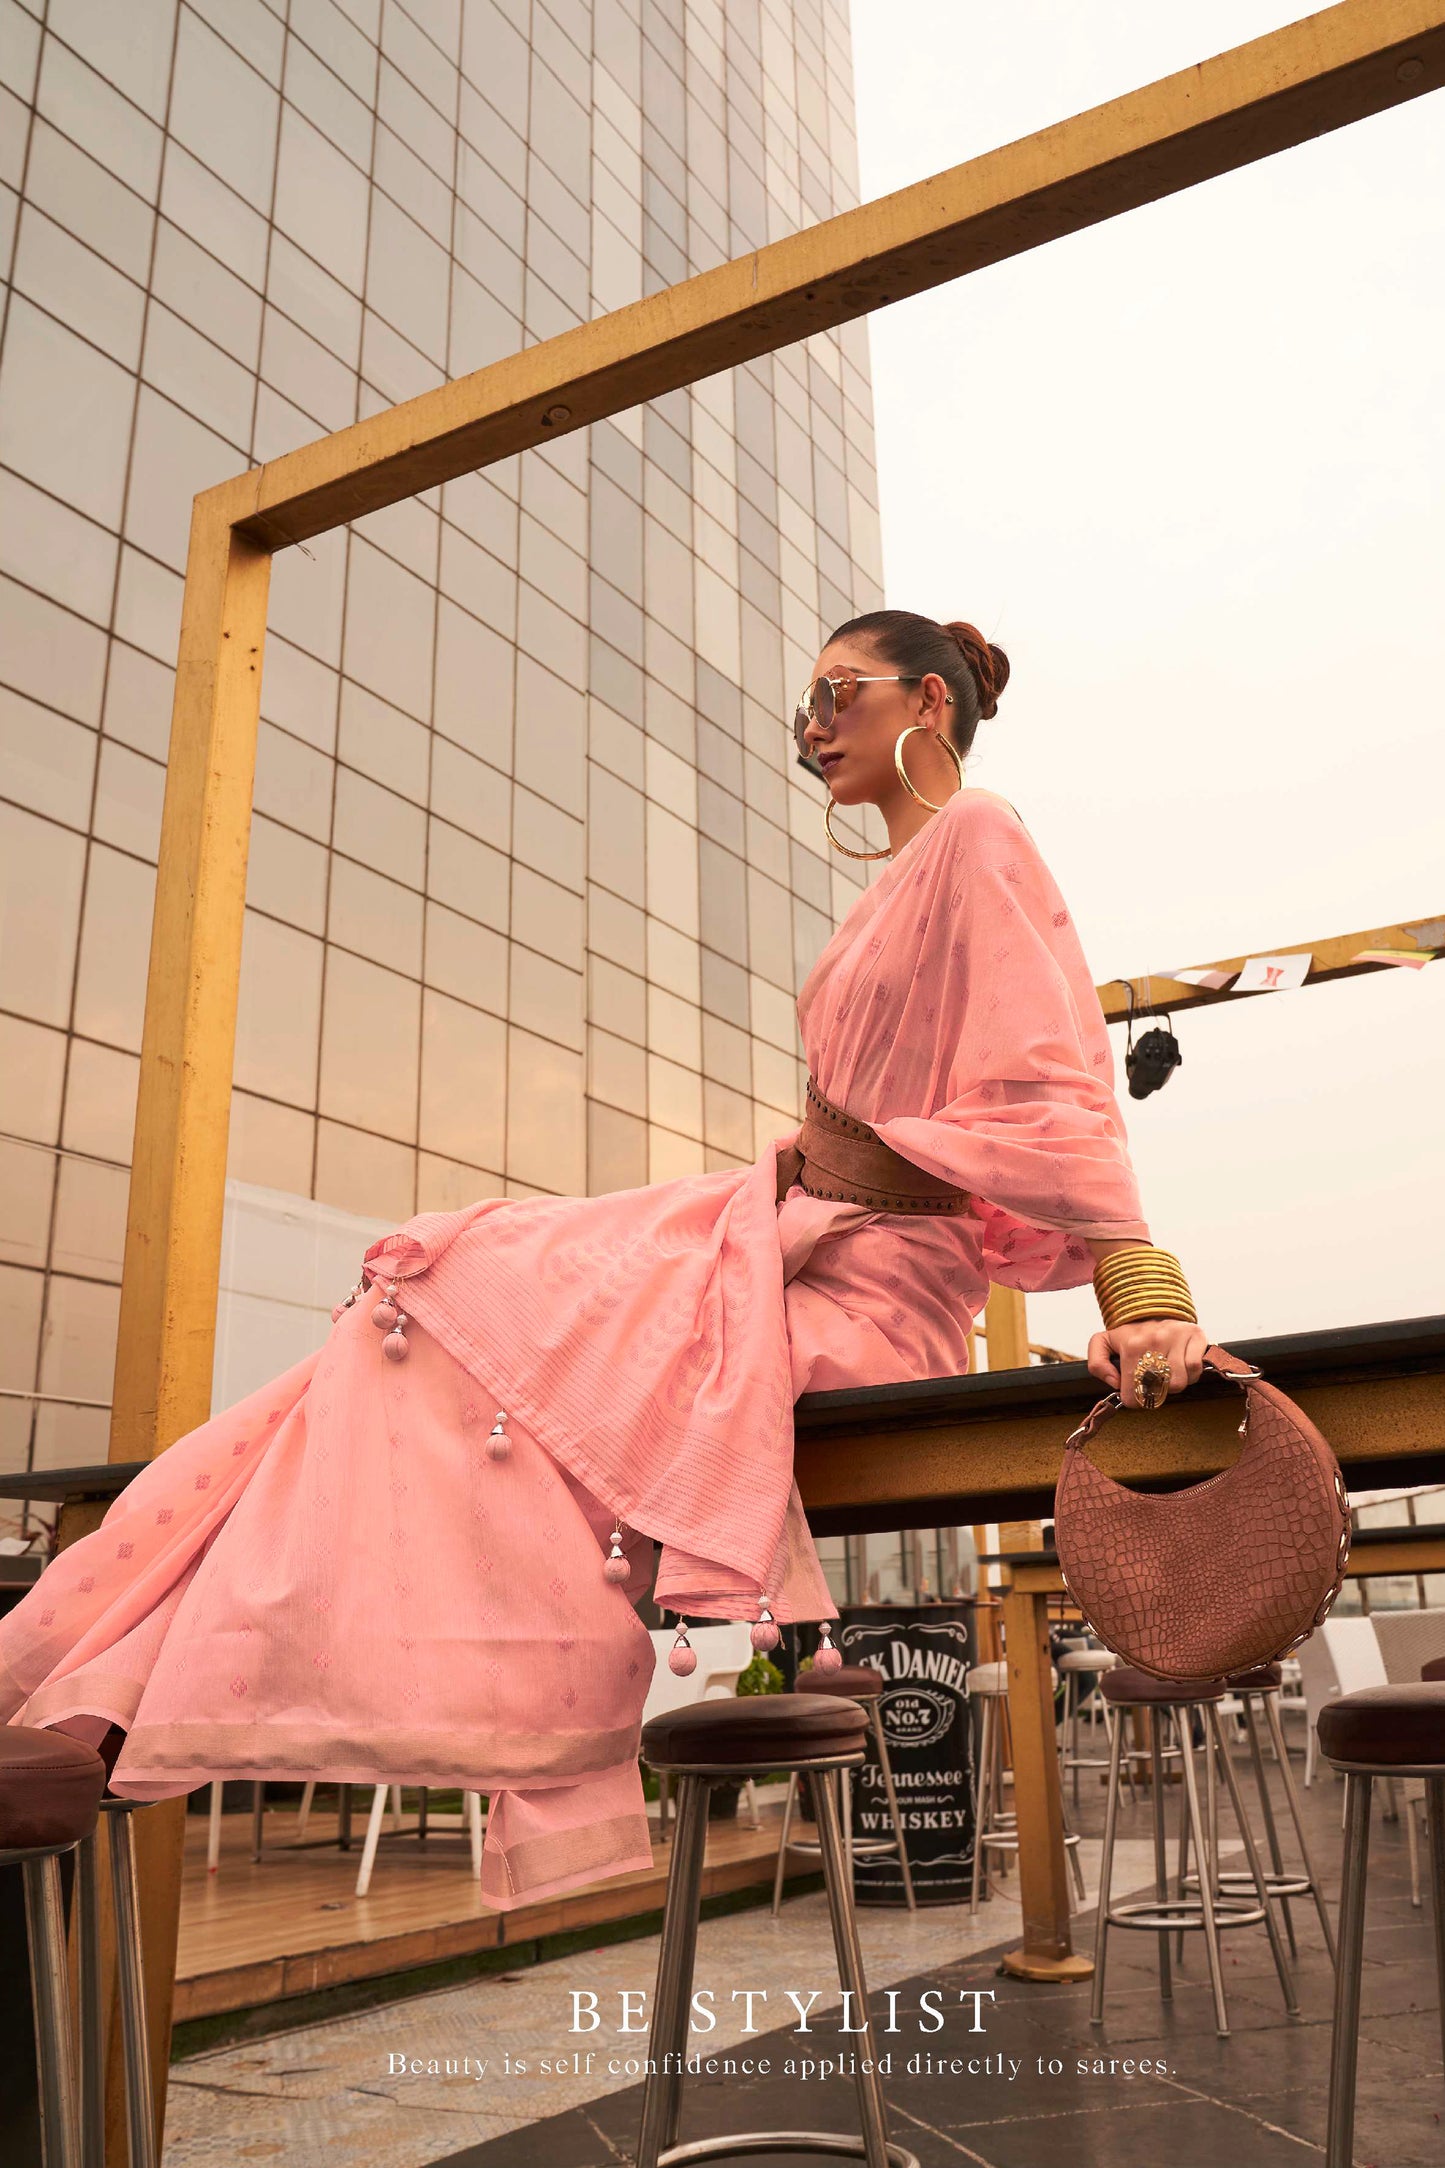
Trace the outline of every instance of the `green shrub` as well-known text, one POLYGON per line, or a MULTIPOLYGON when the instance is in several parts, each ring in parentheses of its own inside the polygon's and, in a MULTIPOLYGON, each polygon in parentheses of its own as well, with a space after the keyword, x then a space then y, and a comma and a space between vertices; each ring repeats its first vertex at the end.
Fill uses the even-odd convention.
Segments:
POLYGON ((739 1675, 735 1690, 738 1695, 756 1695, 783 1692, 785 1684, 783 1672, 760 1650, 739 1675))

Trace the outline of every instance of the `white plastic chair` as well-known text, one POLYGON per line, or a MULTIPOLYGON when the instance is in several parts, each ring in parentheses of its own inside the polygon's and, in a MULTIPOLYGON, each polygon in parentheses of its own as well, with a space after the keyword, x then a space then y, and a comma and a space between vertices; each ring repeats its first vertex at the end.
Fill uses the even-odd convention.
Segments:
MULTIPOLYGON (((1433 1607, 1409 1611, 1376 1613, 1372 1615, 1389 1683, 1395 1684, 1418 1681, 1424 1662, 1445 1657, 1445 1609, 1433 1607)), ((1409 1855, 1412 1906, 1418 1907, 1422 1904, 1419 1850, 1419 1819, 1424 1810, 1425 1787, 1423 1778, 1402 1779, 1409 1855)))
MULTIPOLYGON (((375 1863, 388 1801, 390 1796, 393 1833, 402 1830, 402 1787, 379 1784, 375 1787, 355 1890, 357 1896, 364 1897, 368 1892, 375 1863)), ((449 1830, 466 1828, 470 1838, 471 1871, 475 1880, 481 1877, 484 1818, 481 1811, 481 1795, 476 1791, 463 1790, 463 1810, 460 1814, 436 1813, 428 1807, 427 1826, 449 1830)), ((298 1816, 297 1842, 304 1838, 316 1787, 314 1782, 308 1782, 304 1788, 298 1816)))

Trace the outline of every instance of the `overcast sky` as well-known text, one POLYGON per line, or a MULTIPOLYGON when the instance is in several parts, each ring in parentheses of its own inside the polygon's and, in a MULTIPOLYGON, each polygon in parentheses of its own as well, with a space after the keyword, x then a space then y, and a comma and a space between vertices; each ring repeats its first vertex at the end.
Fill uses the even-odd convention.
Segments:
MULTIPOLYGON (((1072 904, 1097 981, 1445 913, 1441 489, 1445 100, 1436 94, 873 316, 871 328, 888 602, 974 622, 1008 649, 1015 674, 995 720, 981 727, 969 775, 1016 803, 1072 904)), ((1445 960, 1180 1015, 1182 1065, 1159 1094, 1133 1102, 1124 1087, 1122 1026, 1113 1032, 1121 1101, 1153 1239, 1179 1253, 1212 1338, 1301 1330, 1445 1311, 1440 1220, 1445 1190, 1445 960)), ((1261 0, 1008 0, 853 0, 863 196, 877 196, 1272 29, 1302 10, 1261 0)), ((1031 1334, 1082 1352, 1098 1313, 1090 1289, 1032 1299, 1031 1334)))

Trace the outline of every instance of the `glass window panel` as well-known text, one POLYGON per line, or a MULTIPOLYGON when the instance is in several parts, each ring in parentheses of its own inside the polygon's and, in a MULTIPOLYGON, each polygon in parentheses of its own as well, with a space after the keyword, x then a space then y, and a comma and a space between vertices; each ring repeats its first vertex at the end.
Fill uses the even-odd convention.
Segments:
POLYGON ((5 988, 5 1006, 11 1011, 44 1023, 68 1024, 85 852, 83 838, 23 810, 0 803, 0 982, 5 988))
POLYGON ((139 1067, 137 1056, 74 1037, 70 1042, 62 1141, 68 1149, 127 1164, 131 1158, 139 1067))
POLYGON ((337 948, 327 948, 318 1107, 324 1116, 415 1144, 421 987, 414 981, 337 948), (377 1045, 385 1044, 385 1061, 375 1060, 377 1045))
POLYGON ((178 28, 168 118, 170 132, 241 196, 264 212, 270 205, 280 100, 276 90, 187 9, 182 11, 178 28))
POLYGON ((43 815, 82 830, 88 826, 96 750, 95 732, 0 688, 0 789, 5 797, 43 815))
POLYGON ((344 286, 361 294, 365 277, 369 186, 366 176, 289 104, 282 115, 273 217, 276 225, 344 286))
POLYGON ((76 984, 74 1026, 80 1033, 138 1053, 149 959, 150 928, 155 878, 153 867, 96 843, 91 849, 76 984))
POLYGON ((323 949, 320 940, 248 910, 245 919, 234 1081, 243 1088, 310 1109, 316 1105, 323 949))
POLYGON ((582 1056, 514 1026, 508 1032, 508 1122, 506 1172, 511 1177, 563 1196, 585 1193, 585 1107, 582 1056))
POLYGON ((133 376, 18 295, 11 300, 0 380, 0 461, 106 525, 118 529, 135 389, 133 376))
POLYGON ((65 1034, 13 1017, 0 1014, 0 1131, 39 1142, 53 1143, 59 1134, 61 1099, 65 1068, 65 1034))

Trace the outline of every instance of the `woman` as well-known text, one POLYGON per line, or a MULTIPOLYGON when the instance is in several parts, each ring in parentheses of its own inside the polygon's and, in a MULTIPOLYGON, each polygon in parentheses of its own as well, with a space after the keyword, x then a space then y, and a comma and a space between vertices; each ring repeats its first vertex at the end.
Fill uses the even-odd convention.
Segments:
POLYGON ((828 642, 794 724, 801 748, 818 754, 834 804, 880 806, 891 862, 854 903, 803 983, 797 1011, 814 1087, 808 1121, 746 1166, 590 1198, 487 1199, 464 1211, 421 1215, 368 1251, 364 1273, 317 1354, 162 1452, 0 1625, 0 1717, 71 1730, 114 1751, 113 1791, 154 1800, 223 1776, 464 1785, 490 1794, 482 1892, 499 1909, 652 1863, 636 1755, 654 1648, 635 1610, 660 1539, 655 1600, 683 1616, 753 1617, 759 1647, 793 1620, 836 1618, 792 1477, 792 1404, 803 1391, 959 1374, 990 1280, 1029 1291, 1078 1285, 1096 1268, 1107 1327, 1090 1340, 1089 1368, 1128 1403, 1195 1380, 1205 1344, 1174 1261, 1150 1246, 1112 1084, 1112 1049, 1069 913, 1019 816, 992 793, 962 788, 962 760, 1008 677, 1007 659, 971 628, 889 610, 851 621, 828 642))

